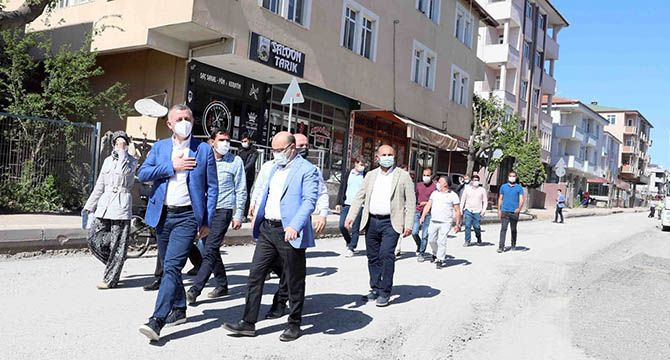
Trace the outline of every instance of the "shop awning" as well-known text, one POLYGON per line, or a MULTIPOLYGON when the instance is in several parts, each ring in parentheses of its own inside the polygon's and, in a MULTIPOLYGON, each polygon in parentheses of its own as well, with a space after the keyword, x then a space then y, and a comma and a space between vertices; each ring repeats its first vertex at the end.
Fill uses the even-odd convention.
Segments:
POLYGON ((596 178, 594 179, 588 179, 587 181, 588 183, 601 184, 606 184, 609 182, 606 179, 602 178, 596 178))
POLYGON ((428 144, 433 145, 443 150, 448 150, 452 151, 457 149, 458 145, 458 139, 437 130, 395 114, 392 114, 398 119, 407 125, 407 137, 428 144))

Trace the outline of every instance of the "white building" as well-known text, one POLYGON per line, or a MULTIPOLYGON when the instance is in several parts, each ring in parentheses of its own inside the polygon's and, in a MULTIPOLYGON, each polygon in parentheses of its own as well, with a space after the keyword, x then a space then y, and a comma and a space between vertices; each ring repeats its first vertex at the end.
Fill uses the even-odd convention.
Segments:
POLYGON ((654 196, 665 196, 668 191, 668 183, 670 180, 670 171, 666 170, 663 166, 655 164, 650 164, 647 168, 647 173, 649 177, 649 182, 648 186, 643 190, 649 195, 654 196))
POLYGON ((549 0, 476 0, 500 24, 498 27, 480 26, 479 31, 478 55, 486 64, 484 80, 475 82, 475 93, 485 98, 492 94, 497 96, 510 112, 519 113, 525 128, 536 133, 542 144, 542 161, 549 164, 551 156, 552 119, 550 115, 552 100, 556 87, 556 81, 554 77, 555 63, 559 56, 558 33, 563 28, 569 26, 568 22, 549 0), (543 96, 548 96, 548 104, 543 112, 541 101, 543 96))

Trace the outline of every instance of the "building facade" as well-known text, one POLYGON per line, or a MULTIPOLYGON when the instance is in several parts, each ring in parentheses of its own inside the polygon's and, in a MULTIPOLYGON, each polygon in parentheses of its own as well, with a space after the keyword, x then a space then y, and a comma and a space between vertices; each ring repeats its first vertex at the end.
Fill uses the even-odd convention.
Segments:
POLYGON ((653 198, 666 196, 668 193, 668 184, 670 181, 670 171, 666 170, 663 166, 655 164, 650 164, 647 168, 647 173, 649 177, 649 184, 647 185, 646 192, 653 198))
POLYGON ((568 22, 549 0, 477 0, 499 23, 499 27, 483 26, 479 27, 479 39, 478 55, 486 64, 484 79, 475 84, 476 93, 481 97, 495 96, 512 112, 519 115, 526 130, 536 133, 541 144, 543 162, 549 164, 551 160, 552 119, 551 114, 552 98, 556 90, 556 81, 554 77, 555 64, 559 57, 558 33, 563 28, 569 26, 568 22), (546 106, 542 104, 543 95, 547 97, 546 106))

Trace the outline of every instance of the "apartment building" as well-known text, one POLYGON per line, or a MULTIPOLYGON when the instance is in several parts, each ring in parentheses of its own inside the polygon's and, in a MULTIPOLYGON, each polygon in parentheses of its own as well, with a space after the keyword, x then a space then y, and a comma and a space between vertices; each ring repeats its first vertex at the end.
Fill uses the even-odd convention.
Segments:
MULTIPOLYGON (((452 171, 464 140, 469 137, 472 119, 471 105, 475 82, 484 78, 484 63, 477 58, 477 29, 480 25, 497 27, 498 23, 476 2, 459 0, 256 0, 234 1, 182 0, 60 0, 51 18, 63 21, 50 27, 55 43, 78 43, 96 24, 109 26, 91 45, 100 53, 98 60, 106 74, 95 81, 94 87, 118 81, 128 84, 131 101, 167 91, 169 104, 186 103, 193 108, 196 119, 195 136, 206 137, 213 125, 229 130, 236 141, 242 134, 251 134, 264 158, 269 158, 268 146, 271 138, 277 131, 288 129, 288 106, 280 103, 292 77, 298 78, 306 102, 294 107, 291 131, 307 135, 326 179, 346 168, 351 158, 361 156, 373 162, 375 149, 383 142, 392 144, 396 149, 398 165, 407 165, 414 173, 427 166, 441 172, 452 171)), ((125 128, 125 123, 110 116, 103 121, 103 130, 125 128)), ((170 135, 163 121, 157 121, 156 139, 170 135)), ((30 25, 32 31, 47 30, 39 19, 30 25)), ((17 6, 23 1, 11 0, 7 7, 17 6)))
MULTIPOLYGON (((607 136, 603 133, 608 121, 579 100, 556 97, 552 101, 551 113, 552 121, 551 163, 552 170, 548 177, 548 183, 558 183, 559 179, 554 170, 556 164, 561 160, 565 165, 566 174, 560 180, 567 183, 567 191, 569 200, 580 191, 588 191, 589 182, 597 184, 606 184, 608 168, 608 150, 607 136)), ((543 109, 548 109, 549 101, 546 96, 543 100, 543 109)))
POLYGON ((475 91, 479 96, 487 97, 491 94, 497 97, 511 112, 519 114, 525 129, 536 133, 541 142, 543 163, 549 164, 551 160, 552 119, 551 114, 553 96, 556 90, 556 81, 554 77, 555 64, 559 57, 558 32, 570 24, 549 0, 477 0, 485 10, 491 14, 499 24, 499 27, 483 26, 479 27, 479 38, 478 55, 486 64, 484 79, 475 84, 475 91), (548 97, 547 106, 543 106, 541 101, 544 96, 548 97))
POLYGON ((652 198, 659 197, 665 197, 668 193, 668 184, 670 181, 670 171, 666 170, 663 166, 655 164, 650 164, 647 168, 647 173, 649 177, 649 183, 647 186, 646 191, 652 198))

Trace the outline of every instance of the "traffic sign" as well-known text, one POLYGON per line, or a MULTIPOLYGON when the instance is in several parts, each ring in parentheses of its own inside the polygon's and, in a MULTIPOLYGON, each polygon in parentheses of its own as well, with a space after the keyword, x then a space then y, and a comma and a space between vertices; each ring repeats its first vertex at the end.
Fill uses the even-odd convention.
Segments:
POLYGON ((559 178, 559 182, 560 182, 560 178, 564 176, 566 172, 565 170, 566 166, 565 161, 562 159, 564 158, 560 158, 558 162, 555 164, 554 169, 554 170, 556 174, 559 178))
POLYGON ((304 103, 304 98, 301 90, 295 77, 293 77, 287 90, 281 102, 282 105, 290 104, 289 105, 288 131, 291 132, 292 114, 292 108, 294 103, 304 103))

